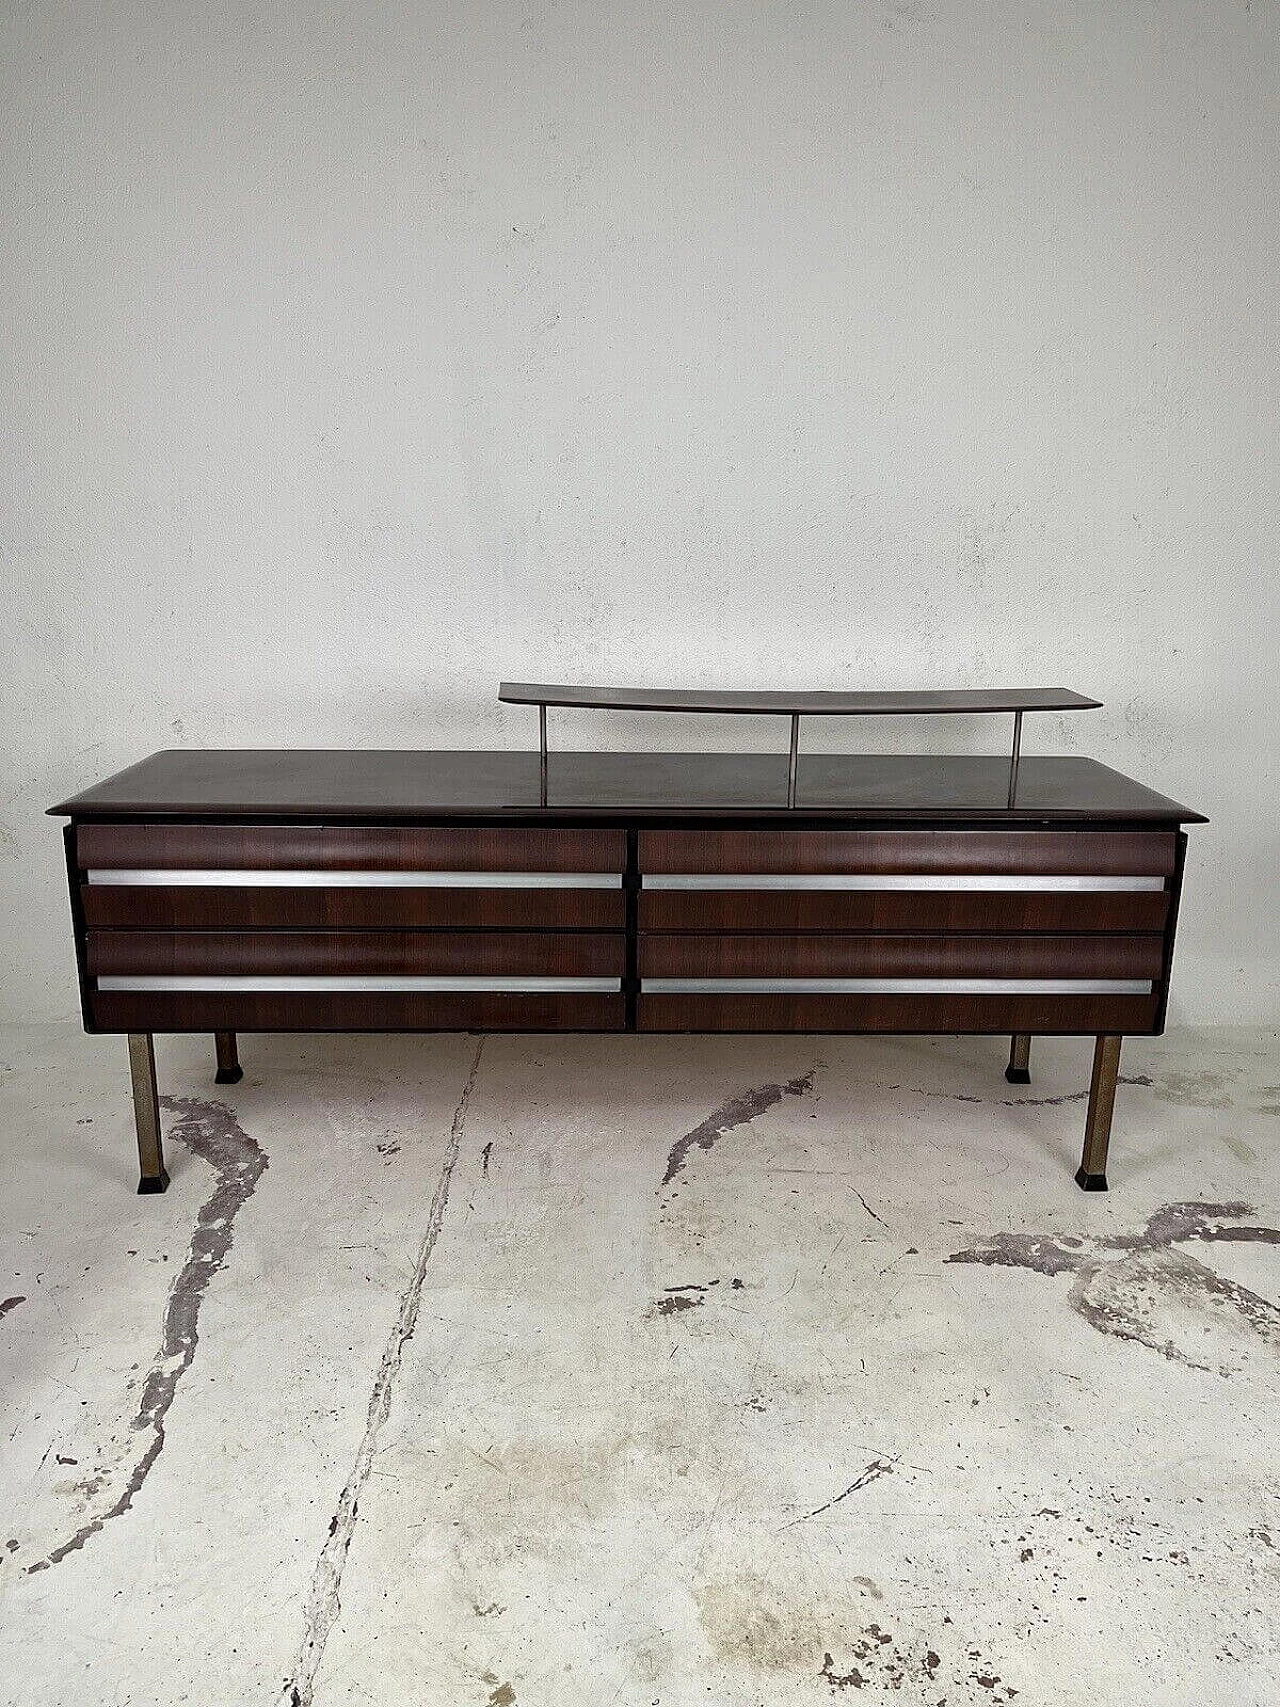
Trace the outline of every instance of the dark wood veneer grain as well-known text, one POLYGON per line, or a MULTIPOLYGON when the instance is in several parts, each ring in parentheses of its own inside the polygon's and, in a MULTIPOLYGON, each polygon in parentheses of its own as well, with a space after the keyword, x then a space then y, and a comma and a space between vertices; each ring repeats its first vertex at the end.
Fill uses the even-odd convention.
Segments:
POLYGON ((1156 996, 985 996, 919 995, 657 994, 641 991, 637 1003, 637 1029, 642 1032, 791 1032, 969 1034, 1152 1034, 1156 1025, 1156 996))
POLYGON ((919 831, 789 830, 781 826, 764 830, 685 830, 641 831, 638 856, 641 873, 892 874, 1036 874, 1165 875, 1174 871, 1175 839, 1170 832, 925 830, 919 831))
POLYGON ((200 993, 140 994, 94 992, 90 997, 89 1030, 105 1032, 236 1032, 515 1031, 620 1031, 625 1009, 622 994, 571 993, 360 993, 304 994, 200 993))
POLYGON ((699 935, 641 934, 639 952, 640 977, 920 977, 1103 978, 1160 979, 1165 940, 1159 935, 892 935, 888 934, 728 935, 706 933, 699 935))
POLYGON ((622 976, 624 961, 623 933, 563 932, 346 931, 190 932, 89 930, 86 961, 91 975, 250 975, 433 974, 539 976, 622 976))
POLYGON ((355 929, 368 928, 622 930, 626 913, 622 888, 612 889, 396 888, 392 878, 386 888, 327 888, 81 885, 84 914, 89 925, 107 928, 187 930, 355 929))
POLYGON ((1143 933, 1163 930, 1169 903, 1169 894, 1159 891, 1109 892, 818 891, 780 890, 662 891, 641 889, 638 899, 639 926, 642 931, 721 932, 897 931, 902 932, 1110 932, 1143 933))
POLYGON ((625 861, 625 833, 618 830, 323 825, 181 824, 85 824, 78 830, 78 857, 82 869, 158 868, 433 871, 621 872, 625 861))

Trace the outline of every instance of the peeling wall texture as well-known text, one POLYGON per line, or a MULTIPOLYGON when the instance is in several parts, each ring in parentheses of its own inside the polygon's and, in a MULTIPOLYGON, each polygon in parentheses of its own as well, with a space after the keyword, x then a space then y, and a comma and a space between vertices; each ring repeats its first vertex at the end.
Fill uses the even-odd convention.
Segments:
MULTIPOLYGON (((58 836, 44 806, 157 747, 180 745, 529 745, 532 715, 495 704, 498 678, 865 687, 1042 683, 1074 686, 1107 702, 1102 713, 1030 721, 1026 751, 1087 751, 1212 815, 1192 840, 1172 1020, 1271 1021, 1277 1012, 1277 491, 1280 9, 1266 0, 815 3, 477 3, 327 7, 288 0, 191 8, 118 0, 94 7, 16 0, 0 9, 2 407, 0 759, 0 998, 8 1015, 72 1016, 75 992, 58 836)), ((786 747, 777 722, 552 717, 553 742, 786 747)), ((813 721, 807 743, 996 750, 1008 733, 970 724, 858 728, 813 721)))

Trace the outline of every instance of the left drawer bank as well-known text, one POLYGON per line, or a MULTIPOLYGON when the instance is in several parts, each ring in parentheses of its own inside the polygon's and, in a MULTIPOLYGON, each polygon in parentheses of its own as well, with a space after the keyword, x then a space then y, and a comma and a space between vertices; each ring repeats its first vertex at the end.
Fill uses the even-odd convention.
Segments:
POLYGON ((625 834, 611 829, 94 822, 68 829, 69 864, 86 1027, 95 1032, 411 1030, 620 1030, 624 1025, 625 834))

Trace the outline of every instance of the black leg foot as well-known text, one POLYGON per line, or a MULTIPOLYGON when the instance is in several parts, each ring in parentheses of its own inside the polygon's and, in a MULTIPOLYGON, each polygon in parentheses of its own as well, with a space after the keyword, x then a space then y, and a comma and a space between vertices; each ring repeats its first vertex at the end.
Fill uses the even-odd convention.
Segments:
POLYGON ((235 1032, 216 1032, 215 1037, 217 1064, 215 1082, 219 1084, 235 1084, 242 1080, 243 1072, 238 1060, 237 1040, 235 1032))
POLYGON ((1005 1072, 1006 1079, 1010 1084, 1030 1084, 1030 1060, 1031 1036, 1027 1034, 1014 1034, 1011 1038, 1010 1060, 1005 1072))
POLYGON ((140 1171, 139 1194, 153 1194, 163 1192, 169 1184, 164 1158, 155 1075, 153 1042, 151 1034, 128 1034, 128 1045, 140 1171))
POLYGON ((1107 1191, 1106 1168, 1122 1038, 1119 1034, 1099 1034, 1095 1040, 1094 1061, 1086 1120, 1085 1138, 1081 1163, 1075 1177, 1081 1189, 1087 1191, 1107 1191))

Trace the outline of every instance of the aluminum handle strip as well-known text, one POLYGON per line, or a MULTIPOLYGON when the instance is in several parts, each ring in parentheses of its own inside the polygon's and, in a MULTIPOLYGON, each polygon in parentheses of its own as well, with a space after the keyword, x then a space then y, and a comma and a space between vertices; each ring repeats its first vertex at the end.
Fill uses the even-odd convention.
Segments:
POLYGON ((641 993, 656 994, 717 993, 853 994, 1056 995, 1151 995, 1154 989, 1150 980, 1113 979, 893 978, 642 978, 641 993))
POLYGON ((510 992, 521 993, 619 993, 622 984, 619 977, 575 976, 524 977, 433 975, 121 975, 99 976, 96 988, 103 993, 239 992, 244 993, 334 993, 338 992, 437 993, 510 992))
POLYGON ((1097 876, 1062 874, 1032 875, 1014 874, 944 875, 924 874, 884 875, 816 874, 655 874, 642 877, 642 887, 649 890, 707 891, 716 890, 848 891, 1105 892, 1159 891, 1165 887, 1163 876, 1097 876))
POLYGON ((90 869, 85 879, 93 886, 162 886, 328 888, 431 888, 605 889, 622 887, 622 873, 564 872, 341 870, 324 871, 277 869, 90 869))

